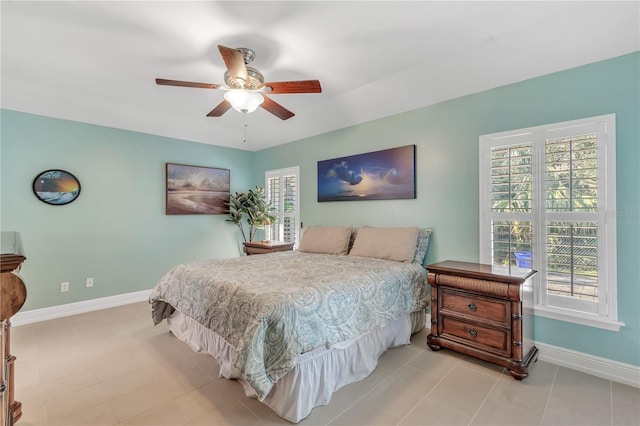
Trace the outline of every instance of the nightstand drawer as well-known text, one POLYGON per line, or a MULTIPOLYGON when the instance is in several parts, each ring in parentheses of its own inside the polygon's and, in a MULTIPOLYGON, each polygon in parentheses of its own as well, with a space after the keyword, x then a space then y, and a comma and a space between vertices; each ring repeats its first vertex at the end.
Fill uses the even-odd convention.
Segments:
POLYGON ((470 346, 489 351, 506 356, 510 356, 511 343, 510 340, 511 336, 509 330, 497 329, 469 322, 462 321, 441 315, 441 336, 463 341, 470 346))
POLYGON ((458 291, 446 289, 442 289, 440 296, 439 307, 441 314, 452 313, 462 314, 467 317, 476 318, 495 322, 506 326, 510 326, 510 304, 508 300, 493 299, 458 291))

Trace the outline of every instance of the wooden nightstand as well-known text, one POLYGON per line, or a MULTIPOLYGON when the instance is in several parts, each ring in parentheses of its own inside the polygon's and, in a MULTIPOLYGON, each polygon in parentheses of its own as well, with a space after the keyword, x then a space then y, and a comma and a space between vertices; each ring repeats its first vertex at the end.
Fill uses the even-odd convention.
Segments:
POLYGON ((288 251, 293 249, 293 243, 282 242, 278 241, 261 241, 257 242, 244 242, 244 250, 247 255, 251 255, 260 254, 270 253, 280 251, 288 251))
POLYGON ((528 376, 528 368, 531 363, 537 361, 538 350, 533 343, 533 292, 532 277, 537 273, 533 269, 511 268, 465 262, 446 261, 426 266, 428 273, 428 281, 431 286, 431 333, 427 338, 427 345, 435 351, 445 347, 507 368, 515 379, 522 380, 528 376))

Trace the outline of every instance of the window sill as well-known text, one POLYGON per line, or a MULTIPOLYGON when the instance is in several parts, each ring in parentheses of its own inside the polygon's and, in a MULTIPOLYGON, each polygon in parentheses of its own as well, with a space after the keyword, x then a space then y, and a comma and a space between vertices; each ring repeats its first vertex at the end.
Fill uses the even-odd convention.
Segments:
POLYGON ((540 317, 548 318, 561 321, 568 322, 601 329, 618 332, 625 325, 624 323, 595 315, 559 308, 553 308, 546 306, 536 305, 534 309, 534 315, 540 317))

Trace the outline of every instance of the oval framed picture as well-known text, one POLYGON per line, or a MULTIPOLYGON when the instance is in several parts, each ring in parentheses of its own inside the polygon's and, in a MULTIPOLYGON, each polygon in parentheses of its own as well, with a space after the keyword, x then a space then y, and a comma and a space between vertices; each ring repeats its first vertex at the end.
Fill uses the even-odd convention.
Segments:
POLYGON ((64 170, 52 169, 44 171, 37 175, 33 182, 33 191, 37 198, 46 203, 52 205, 63 205, 71 203, 77 198, 80 193, 81 187, 79 180, 72 174, 64 170))

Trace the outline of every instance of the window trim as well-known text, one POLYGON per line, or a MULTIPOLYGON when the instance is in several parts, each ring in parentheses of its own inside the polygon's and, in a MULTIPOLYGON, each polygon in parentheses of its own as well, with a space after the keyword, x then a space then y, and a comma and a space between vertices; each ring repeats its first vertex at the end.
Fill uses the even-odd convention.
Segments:
MULTIPOLYGON (((284 176, 295 175, 296 188, 295 207, 294 205, 295 213, 295 220, 296 228, 294 244, 294 248, 298 247, 299 243, 301 226, 300 221, 300 212, 299 208, 300 202, 300 175, 299 166, 293 166, 285 168, 265 171, 265 191, 269 197, 268 187, 269 179, 275 177, 283 178, 284 176)), ((277 221, 283 223, 284 213, 283 209, 278 209, 278 212, 282 212, 281 216, 277 217, 277 221)))
POLYGON ((489 193, 490 183, 490 165, 491 148, 530 142, 532 146, 532 181, 535 185, 532 201, 534 208, 532 214, 511 213, 512 217, 527 216, 531 218, 535 231, 532 247, 534 258, 533 268, 540 272, 534 277, 535 297, 534 315, 613 331, 617 331, 625 324, 618 321, 617 302, 617 234, 615 214, 610 214, 616 210, 615 113, 592 117, 479 136, 479 219, 480 245, 479 250, 481 262, 491 263, 491 245, 486 243, 486 239, 490 237, 492 216, 489 193), (604 257, 602 265, 605 284, 598 288, 605 292, 598 297, 598 305, 606 304, 607 310, 606 314, 590 313, 547 304, 546 286, 541 285, 541 281, 546 274, 546 265, 541 265, 540 260, 544 253, 546 234, 544 230, 548 217, 546 210, 542 208, 540 199, 545 187, 544 157, 546 136, 574 127, 584 127, 590 125, 598 129, 598 189, 604 191, 596 213, 596 220, 605 233, 603 246, 604 254, 599 248, 599 255, 604 257))

